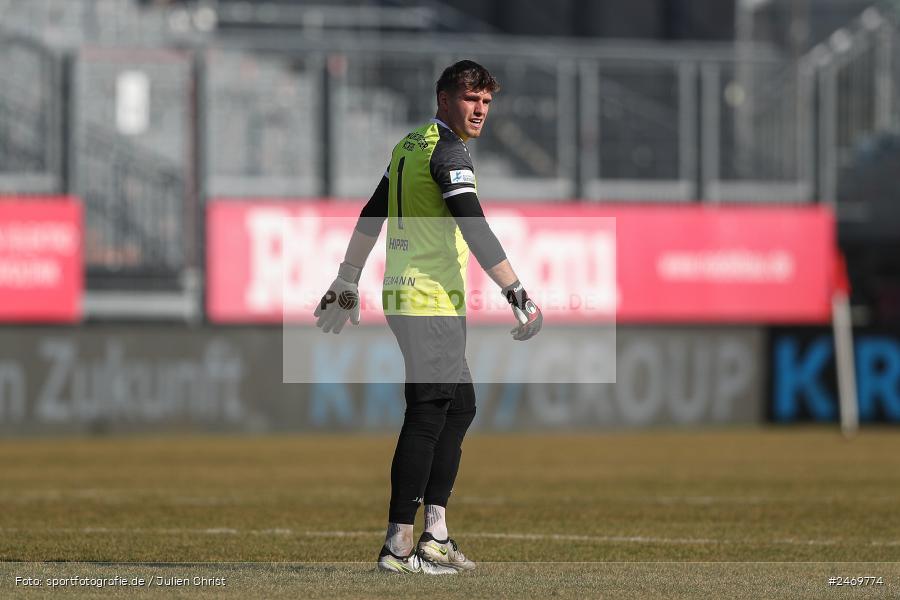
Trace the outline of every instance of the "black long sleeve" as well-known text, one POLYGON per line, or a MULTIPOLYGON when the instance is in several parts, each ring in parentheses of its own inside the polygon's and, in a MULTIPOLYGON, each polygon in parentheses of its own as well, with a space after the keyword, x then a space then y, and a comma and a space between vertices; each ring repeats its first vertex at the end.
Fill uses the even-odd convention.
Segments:
POLYGON ((372 237, 377 237, 388 215, 388 204, 389 182, 388 177, 382 177, 375 191, 367 203, 362 210, 355 229, 372 237))
POLYGON ((490 269, 506 259, 505 253, 499 241, 487 222, 476 193, 472 192, 464 192, 445 199, 449 211, 456 221, 465 240, 481 266, 485 269, 490 269))

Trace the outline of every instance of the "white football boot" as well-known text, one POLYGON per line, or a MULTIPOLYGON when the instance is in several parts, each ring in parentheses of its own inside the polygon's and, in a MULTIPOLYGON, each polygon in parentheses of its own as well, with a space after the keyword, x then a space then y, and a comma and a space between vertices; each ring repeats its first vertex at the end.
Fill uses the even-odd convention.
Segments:
POLYGON ((451 538, 442 541, 438 540, 429 532, 423 532, 417 545, 417 549, 421 559, 423 569, 440 567, 453 569, 453 572, 470 571, 476 569, 476 563, 465 556, 459 549, 455 541, 451 538))
POLYGON ((384 545, 378 558, 377 568, 381 571, 400 574, 416 574, 422 572, 422 566, 420 558, 414 549, 409 556, 403 557, 394 554, 384 545))

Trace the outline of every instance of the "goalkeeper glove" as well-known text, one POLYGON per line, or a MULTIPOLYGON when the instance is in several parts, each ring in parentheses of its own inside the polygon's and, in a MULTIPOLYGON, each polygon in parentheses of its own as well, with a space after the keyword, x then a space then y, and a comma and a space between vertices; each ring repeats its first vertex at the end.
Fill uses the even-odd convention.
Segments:
POLYGON ((360 307, 358 285, 361 269, 347 263, 341 263, 338 276, 321 299, 314 313, 317 318, 316 326, 321 328, 324 333, 331 331, 335 334, 339 334, 348 319, 355 325, 359 325, 360 319, 360 307))
POLYGON ((520 341, 528 340, 539 332, 542 326, 543 319, 541 311, 537 306, 528 296, 519 280, 503 288, 501 292, 510 304, 514 315, 520 324, 510 331, 514 339, 520 341))

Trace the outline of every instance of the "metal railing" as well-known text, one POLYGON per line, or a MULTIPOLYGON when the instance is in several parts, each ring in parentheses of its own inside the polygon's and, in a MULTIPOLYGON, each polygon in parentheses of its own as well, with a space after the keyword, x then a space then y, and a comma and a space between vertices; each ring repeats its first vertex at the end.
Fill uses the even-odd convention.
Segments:
MULTIPOLYGON (((367 196, 384 170, 393 142, 434 114, 433 83, 442 68, 457 57, 474 56, 492 69, 504 86, 484 135, 473 147, 485 199, 694 200, 809 200, 812 196, 812 74, 763 48, 643 46, 547 41, 498 43, 494 36, 356 36, 287 40, 274 35, 250 40, 225 36, 224 45, 202 52, 202 81, 182 77, 173 93, 164 68, 129 64, 129 50, 115 46, 90 52, 104 54, 101 61, 79 53, 78 68, 109 62, 109 73, 79 91, 73 127, 86 118, 99 127, 113 118, 117 93, 115 77, 132 68, 150 80, 154 105, 178 106, 193 92, 205 89, 200 114, 179 117, 176 109, 156 118, 147 132, 131 140, 179 163, 213 196, 367 196), (202 173, 190 173, 193 165, 183 157, 187 140, 205 149, 202 173), (201 119, 201 139, 186 140, 195 119, 201 119), (160 103, 159 96, 174 93, 179 98, 160 103)), ((79 72, 76 83, 94 75, 79 72)))
POLYGON ((795 64, 708 64, 703 66, 702 136, 702 182, 703 198, 712 201, 771 202, 800 202, 811 200, 813 187, 811 165, 813 160, 811 142, 814 107, 814 75, 802 61, 795 64))
POLYGON ((698 163, 697 108, 698 91, 697 82, 698 65, 694 62, 677 63, 660 61, 637 64, 616 64, 611 62, 581 61, 580 155, 581 159, 580 195, 588 199, 686 201, 698 197, 697 167, 698 163))
MULTIPOLYGON (((478 142, 470 147, 480 174, 480 192, 491 198, 571 198, 574 194, 575 157, 576 153, 574 62, 554 60, 531 61, 515 57, 497 57, 491 64, 492 71, 507 88, 517 92, 493 105, 489 126, 478 142)), ((392 146, 409 131, 433 116, 435 111, 434 83, 441 70, 453 58, 437 54, 411 55, 390 53, 377 56, 365 54, 334 54, 329 57, 329 79, 334 101, 331 108, 330 177, 333 195, 357 197, 370 194, 389 160, 392 146)))
POLYGON ((18 36, 0 36, 0 54, 3 58, 0 67, 0 191, 33 194, 51 194, 62 191, 64 163, 63 98, 64 92, 63 71, 60 59, 38 42, 18 36))
POLYGON ((171 286, 179 280, 184 269, 192 265, 188 257, 192 245, 185 243, 186 179, 182 165, 118 137, 105 128, 89 123, 80 132, 78 145, 78 194, 85 206, 85 238, 84 259, 89 278, 96 280, 123 278, 130 280, 154 278, 159 284, 168 281, 171 286))
POLYGON ((427 36, 421 39, 358 36, 350 40, 288 40, 270 35, 265 39, 227 38, 232 46, 296 57, 320 56, 325 69, 326 127, 323 138, 327 166, 323 177, 325 193, 338 196, 366 196, 380 176, 395 141, 435 113, 433 84, 443 67, 460 57, 473 57, 492 69, 503 85, 484 135, 471 147, 480 174, 481 192, 488 199, 691 200, 708 197, 708 191, 740 183, 746 199, 808 200, 811 188, 805 153, 812 108, 802 96, 810 86, 780 89, 772 83, 785 81, 786 61, 760 47, 740 58, 731 46, 691 47, 590 45, 541 41, 500 44, 478 35, 461 42, 457 37, 427 36), (720 98, 734 87, 738 59, 749 64, 761 86, 746 86, 744 106, 721 106, 720 98), (713 151, 725 167, 736 163, 731 154, 759 157, 734 174, 718 164, 700 173, 701 157, 711 155, 703 143, 715 143, 713 151), (731 121, 755 121, 768 126, 769 136, 730 137, 722 131, 731 121))
POLYGON ((276 58, 261 58, 248 53, 215 48, 205 55, 206 123, 205 132, 209 169, 206 190, 210 196, 313 196, 324 192, 321 149, 322 139, 322 67, 320 58, 292 61, 276 58))
POLYGON ((828 41, 813 50, 819 73, 818 86, 820 105, 818 120, 819 155, 818 168, 819 197, 825 202, 837 203, 841 174, 850 164, 860 145, 880 132, 900 132, 900 46, 897 42, 897 29, 894 23, 875 9, 868 9, 856 21, 835 32, 828 41))
POLYGON ((70 154, 73 164, 72 191, 82 198, 85 208, 85 261, 90 283, 104 288, 109 280, 127 280, 131 286, 178 289, 185 270, 195 269, 200 261, 196 227, 201 211, 195 187, 194 78, 192 54, 160 50, 131 50, 85 47, 74 56, 72 109, 74 128, 70 154))

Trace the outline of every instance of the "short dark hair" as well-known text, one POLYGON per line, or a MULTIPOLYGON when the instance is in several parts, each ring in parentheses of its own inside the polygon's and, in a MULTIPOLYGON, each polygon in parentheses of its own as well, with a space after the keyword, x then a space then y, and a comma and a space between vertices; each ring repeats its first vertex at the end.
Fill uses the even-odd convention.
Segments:
POLYGON ((447 67, 441 75, 436 84, 436 96, 442 91, 451 93, 463 88, 467 90, 484 91, 495 93, 500 90, 500 84, 485 67, 471 60, 462 60, 447 67))

